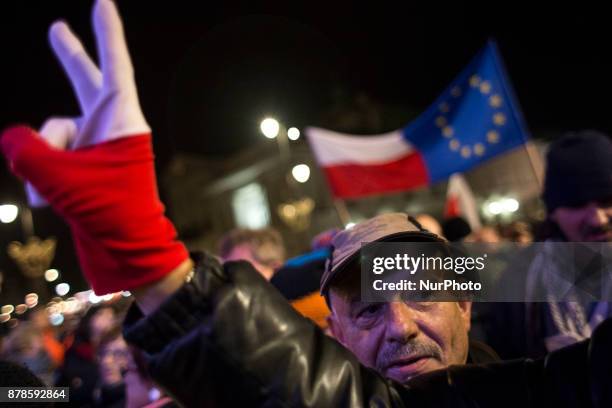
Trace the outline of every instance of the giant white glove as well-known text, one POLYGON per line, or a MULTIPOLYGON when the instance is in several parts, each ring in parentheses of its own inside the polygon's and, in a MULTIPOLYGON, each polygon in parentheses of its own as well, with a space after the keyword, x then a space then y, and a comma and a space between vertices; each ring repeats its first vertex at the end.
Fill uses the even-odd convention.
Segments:
POLYGON ((32 185, 27 187, 30 202, 38 206, 47 201, 70 225, 80 263, 86 277, 98 294, 142 287, 164 278, 189 258, 183 244, 176 240, 176 231, 164 214, 164 208, 158 197, 153 161, 150 130, 139 107, 133 71, 116 5, 111 0, 97 0, 92 13, 100 63, 100 70, 90 59, 80 42, 63 22, 53 24, 50 30, 50 41, 72 84, 81 108, 82 117, 69 119, 59 118, 48 120, 39 133, 26 126, 9 127, 2 135, 0 145, 13 171, 32 185))
MULTIPOLYGON (((47 120, 38 133, 51 145, 59 149, 74 149, 132 135, 149 133, 150 129, 143 115, 139 104, 133 69, 124 36, 122 24, 115 3, 110 0, 97 0, 94 6, 92 16, 100 63, 100 69, 95 65, 80 41, 63 21, 54 23, 49 29, 49 40, 54 51, 65 71, 77 96, 82 116, 77 118, 52 118, 47 120)), ((47 205, 46 201, 31 184, 27 182, 26 191, 30 205, 37 207, 47 205)))

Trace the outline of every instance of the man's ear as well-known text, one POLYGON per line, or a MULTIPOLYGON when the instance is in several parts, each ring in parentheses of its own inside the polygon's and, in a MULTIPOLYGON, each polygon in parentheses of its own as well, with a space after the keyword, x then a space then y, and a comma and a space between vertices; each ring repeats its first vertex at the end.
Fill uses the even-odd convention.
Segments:
POLYGON ((471 326, 471 316, 472 302, 470 301, 461 301, 457 302, 459 309, 460 314, 462 319, 463 319, 467 331, 469 331, 471 326))

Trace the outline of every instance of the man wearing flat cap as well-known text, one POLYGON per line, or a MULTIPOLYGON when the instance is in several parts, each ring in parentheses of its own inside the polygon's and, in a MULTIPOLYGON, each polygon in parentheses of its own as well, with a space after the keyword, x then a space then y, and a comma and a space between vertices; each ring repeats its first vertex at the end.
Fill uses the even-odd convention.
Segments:
POLYGON ((375 217, 337 234, 332 241, 334 249, 321 283, 321 291, 327 298, 331 311, 329 319, 330 328, 335 338, 355 354, 361 363, 376 370, 384 376, 403 383, 415 375, 456 364, 493 362, 497 357, 493 350, 481 343, 468 341, 468 332, 470 328, 471 301, 443 302, 426 302, 404 301, 371 303, 362 301, 360 296, 361 268, 359 257, 362 242, 421 242, 444 243, 443 239, 423 229, 413 218, 401 213, 390 213, 375 217))

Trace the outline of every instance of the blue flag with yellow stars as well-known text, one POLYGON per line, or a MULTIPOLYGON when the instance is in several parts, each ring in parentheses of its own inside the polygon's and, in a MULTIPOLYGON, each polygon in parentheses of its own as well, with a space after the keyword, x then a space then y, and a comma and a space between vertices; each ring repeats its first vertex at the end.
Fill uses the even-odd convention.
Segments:
POLYGON ((403 137, 419 151, 427 168, 429 184, 446 179, 453 173, 466 171, 500 154, 524 144, 529 140, 528 131, 496 44, 492 39, 486 45, 429 108, 418 118, 403 129, 403 137))

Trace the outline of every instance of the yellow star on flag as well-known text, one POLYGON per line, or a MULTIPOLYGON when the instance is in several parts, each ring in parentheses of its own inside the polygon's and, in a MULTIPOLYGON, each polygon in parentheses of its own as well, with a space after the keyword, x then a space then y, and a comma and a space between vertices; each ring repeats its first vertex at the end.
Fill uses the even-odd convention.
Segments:
POLYGON ((477 75, 472 75, 474 76, 470 77, 469 82, 470 86, 474 87, 478 87, 480 83, 481 80, 479 76, 477 75))
POLYGON ((452 127, 450 126, 445 126, 442 130, 442 132, 443 136, 449 138, 453 136, 454 135, 454 131, 452 127))
POLYGON ((489 143, 494 144, 498 142, 500 138, 500 137, 499 133, 495 130, 491 130, 487 132, 487 140, 489 143))
POLYGON ((491 83, 488 81, 483 81, 480 85, 480 92, 484 94, 488 94, 491 90, 491 83))
POLYGON ((477 156, 481 156, 484 154, 485 150, 485 146, 481 143, 477 143, 474 147, 474 152, 477 156))
POLYGON ((505 114, 498 112, 493 115, 493 122, 495 125, 502 126, 505 124, 507 119, 506 118, 505 114))
POLYGON ((489 103, 491 107, 495 108, 499 108, 502 104, 502 99, 500 95, 496 94, 493 94, 489 99, 489 103))

